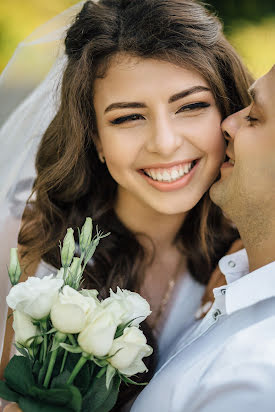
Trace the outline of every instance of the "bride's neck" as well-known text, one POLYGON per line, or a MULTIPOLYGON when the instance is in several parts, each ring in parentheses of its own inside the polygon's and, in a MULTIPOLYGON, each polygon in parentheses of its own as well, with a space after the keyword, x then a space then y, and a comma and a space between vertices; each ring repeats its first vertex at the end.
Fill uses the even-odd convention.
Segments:
POLYGON ((126 203, 118 200, 115 205, 115 211, 118 217, 121 221, 129 230, 137 235, 140 242, 146 248, 148 244, 148 240, 153 241, 156 252, 174 247, 174 242, 176 235, 183 223, 186 213, 176 214, 173 215, 163 214, 139 202, 131 200, 126 203))

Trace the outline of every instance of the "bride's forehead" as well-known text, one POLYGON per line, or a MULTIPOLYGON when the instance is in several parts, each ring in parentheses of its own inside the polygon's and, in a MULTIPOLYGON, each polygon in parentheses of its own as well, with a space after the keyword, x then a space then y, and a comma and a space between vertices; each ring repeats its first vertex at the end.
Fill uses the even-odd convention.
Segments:
POLYGON ((173 93, 177 91, 181 88, 182 90, 186 87, 191 87, 195 85, 199 85, 207 87, 209 86, 207 82, 202 75, 192 68, 182 67, 167 61, 150 58, 134 57, 125 55, 113 58, 103 76, 95 80, 94 89, 95 95, 99 94, 102 96, 113 92, 120 94, 125 92, 130 93, 133 89, 142 92, 153 88, 161 90, 166 90, 173 93))

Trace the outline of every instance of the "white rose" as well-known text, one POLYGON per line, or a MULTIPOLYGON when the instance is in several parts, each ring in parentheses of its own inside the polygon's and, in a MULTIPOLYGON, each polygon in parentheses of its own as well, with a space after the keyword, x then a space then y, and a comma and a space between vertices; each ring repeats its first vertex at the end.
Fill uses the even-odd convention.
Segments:
POLYGON ((54 327, 59 331, 63 333, 78 333, 82 331, 86 325, 98 311, 101 311, 100 303, 96 297, 88 296, 89 297, 84 296, 79 292, 67 285, 65 285, 59 295, 51 310, 51 320, 54 327))
POLYGON ((78 343, 82 350, 86 352, 95 356, 101 357, 107 355, 112 345, 114 338, 115 333, 118 325, 114 316, 109 312, 103 311, 79 334, 78 339, 78 343))
POLYGON ((131 320, 136 319, 130 324, 133 326, 137 326, 149 316, 151 312, 149 303, 137 293, 122 289, 122 291, 118 286, 116 294, 110 289, 110 297, 102 301, 102 305, 106 310, 110 311, 116 315, 119 320, 119 323, 125 324, 131 320))
POLYGON ((63 286, 63 279, 56 279, 52 274, 42 278, 34 277, 30 277, 24 282, 18 284, 12 287, 6 299, 8 306, 15 310, 18 310, 27 314, 34 319, 39 320, 44 318, 49 315, 52 306, 58 295, 58 291, 63 286))
POLYGON ((129 328, 125 328, 122 336, 114 340, 113 344, 109 353, 109 354, 114 356, 109 359, 109 363, 123 374, 127 376, 130 376, 147 371, 146 366, 142 360, 143 358, 152 355, 153 350, 147 343, 146 338, 141 330, 136 327, 131 327, 129 328))
POLYGON ((23 313, 16 309, 13 313, 13 327, 15 334, 15 343, 19 343, 29 347, 33 340, 33 339, 26 342, 28 339, 34 336, 39 334, 39 330, 37 326, 33 325, 32 320, 30 316, 23 313))

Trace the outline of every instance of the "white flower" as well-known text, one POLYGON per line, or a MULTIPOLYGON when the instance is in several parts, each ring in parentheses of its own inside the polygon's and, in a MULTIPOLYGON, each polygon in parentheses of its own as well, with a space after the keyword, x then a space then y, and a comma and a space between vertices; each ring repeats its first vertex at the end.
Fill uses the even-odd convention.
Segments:
POLYGON ((119 320, 119 323, 125 324, 131 320, 136 319, 130 324, 133 326, 137 326, 149 316, 151 312, 149 303, 137 293, 122 289, 122 291, 118 286, 116 294, 110 289, 110 297, 102 301, 103 308, 115 314, 119 320))
POLYGON ((59 331, 63 333, 78 333, 82 331, 87 324, 98 311, 101 311, 100 303, 96 297, 90 296, 84 296, 79 292, 67 285, 65 285, 59 295, 51 310, 51 320, 54 327, 59 331))
POLYGON ((33 325, 32 320, 30 316, 23 313, 18 310, 13 311, 13 327, 15 334, 15 343, 19 343, 29 347, 33 340, 33 339, 27 340, 30 338, 38 334, 39 334, 39 330, 37 326, 33 325))
POLYGON ((141 330, 136 327, 132 327, 128 328, 125 328, 122 336, 114 340, 113 344, 109 353, 109 354, 114 356, 109 359, 109 363, 123 374, 127 376, 130 376, 147 371, 147 369, 142 359, 152 354, 153 350, 147 343, 146 338, 141 330))
POLYGON ((113 343, 115 333, 118 325, 114 316, 110 312, 104 311, 98 316, 96 316, 92 322, 79 334, 78 339, 78 343, 82 350, 86 352, 95 356, 101 357, 107 355, 113 343))
POLYGON ((49 315, 52 306, 58 295, 58 291, 63 286, 63 279, 57 279, 52 275, 46 276, 41 279, 37 277, 30 277, 24 282, 18 284, 12 287, 6 299, 8 306, 15 310, 18 310, 27 314, 34 319, 39 320, 49 315))

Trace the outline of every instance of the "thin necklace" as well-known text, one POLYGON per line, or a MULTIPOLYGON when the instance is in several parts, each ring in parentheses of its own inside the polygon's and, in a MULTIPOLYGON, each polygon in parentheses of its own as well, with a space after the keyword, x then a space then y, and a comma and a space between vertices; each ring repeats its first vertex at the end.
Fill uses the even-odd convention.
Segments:
POLYGON ((152 329, 156 335, 159 333, 159 322, 163 315, 167 306, 168 302, 169 302, 172 295, 172 293, 175 287, 176 281, 177 276, 181 267, 182 261, 183 263, 183 258, 181 258, 178 263, 174 272, 168 283, 168 286, 166 291, 162 299, 158 308, 156 316, 151 326, 152 329))

